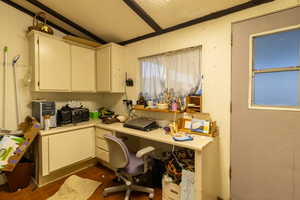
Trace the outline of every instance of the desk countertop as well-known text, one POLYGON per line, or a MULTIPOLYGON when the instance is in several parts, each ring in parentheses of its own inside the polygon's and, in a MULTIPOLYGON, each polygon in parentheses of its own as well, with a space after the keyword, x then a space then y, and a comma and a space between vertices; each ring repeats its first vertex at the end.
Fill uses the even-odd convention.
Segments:
POLYGON ((174 141, 171 135, 165 134, 165 131, 161 129, 157 129, 147 132, 137 130, 129 128, 123 127, 123 123, 106 124, 100 123, 96 123, 96 127, 114 131, 131 135, 145 139, 151 140, 159 142, 187 148, 195 150, 201 150, 207 145, 214 140, 213 139, 213 138, 205 136, 193 135, 194 139, 193 141, 188 141, 180 142, 174 141))
POLYGON ((167 135, 164 130, 160 129, 153 130, 148 132, 141 131, 129 128, 123 127, 122 123, 107 124, 103 124, 100 120, 91 120, 91 121, 68 125, 61 127, 55 128, 48 130, 41 130, 40 133, 41 136, 44 136, 56 134, 62 132, 70 131, 78 129, 93 127, 100 128, 113 131, 122 133, 138 137, 145 139, 173 145, 200 151, 207 145, 213 141, 213 138, 206 136, 193 135, 194 139, 193 141, 188 141, 180 142, 174 141, 171 135, 167 135))

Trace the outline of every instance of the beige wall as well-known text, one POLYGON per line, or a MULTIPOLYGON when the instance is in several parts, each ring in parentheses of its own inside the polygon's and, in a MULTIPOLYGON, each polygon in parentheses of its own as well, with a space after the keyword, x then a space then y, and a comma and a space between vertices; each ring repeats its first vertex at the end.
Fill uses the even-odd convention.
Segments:
MULTIPOLYGON (((139 67, 138 58, 164 52, 188 47, 201 45, 203 46, 202 59, 202 65, 204 77, 204 111, 211 113, 214 120, 216 120, 220 129, 220 145, 219 150, 220 156, 219 160, 220 166, 221 181, 220 196, 227 200, 230 193, 229 182, 230 150, 230 100, 231 60, 231 23, 237 21, 261 15, 286 8, 297 5, 300 2, 297 0, 277 0, 271 3, 253 8, 240 12, 218 19, 197 25, 173 32, 131 44, 127 46, 127 60, 126 67, 130 77, 135 80, 135 87, 127 89, 128 93, 130 99, 136 99, 139 89, 139 67)), ((124 110, 119 102, 119 110, 124 110)))
MULTIPOLYGON (((12 129, 16 128, 16 120, 14 98, 13 75, 11 64, 13 56, 20 54, 21 56, 16 69, 17 77, 18 90, 20 102, 21 120, 23 120, 25 116, 31 114, 31 105, 30 103, 32 98, 42 98, 52 100, 56 100, 58 103, 58 107, 70 100, 77 100, 87 105, 89 108, 94 109, 98 107, 99 97, 100 99, 102 95, 90 94, 50 93, 32 93, 29 87, 26 87, 23 83, 24 76, 25 76, 30 68, 29 64, 28 43, 26 36, 27 27, 32 24, 32 19, 31 17, 0 1, 0 87, 0 128, 3 128, 3 74, 3 50, 4 46, 8 46, 8 61, 10 65, 8 72, 8 93, 6 111, 6 128, 12 129)), ((55 35, 60 36, 64 36, 61 32, 55 30, 55 35)))

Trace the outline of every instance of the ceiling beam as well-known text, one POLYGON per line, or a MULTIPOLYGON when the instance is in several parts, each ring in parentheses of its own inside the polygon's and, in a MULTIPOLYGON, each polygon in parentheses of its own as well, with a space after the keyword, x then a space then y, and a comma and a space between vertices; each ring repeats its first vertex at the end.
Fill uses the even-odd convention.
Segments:
POLYGON ((82 33, 88 36, 98 42, 102 44, 106 44, 107 42, 103 39, 99 37, 87 30, 81 26, 72 21, 60 14, 54 10, 48 7, 40 2, 36 0, 25 0, 28 2, 43 10, 53 16, 65 23, 76 29, 82 33))
MULTIPOLYGON (((3 2, 9 5, 26 14, 33 17, 35 16, 35 13, 19 5, 14 2, 13 2, 10 0, 0 0, 3 2)), ((47 19, 47 24, 56 29, 60 31, 65 34, 69 35, 78 36, 74 34, 65 29, 54 23, 48 20, 47 19)), ((45 19, 39 16, 37 19, 41 21, 45 21, 43 20, 45 19)))
POLYGON ((128 6, 129 7, 139 16, 155 31, 157 32, 161 32, 162 30, 162 29, 154 20, 151 16, 147 14, 145 10, 140 6, 139 7, 138 3, 134 1, 136 0, 123 0, 128 6))
POLYGON ((263 4, 268 3, 273 1, 275 0, 251 0, 247 2, 239 5, 209 14, 189 21, 173 26, 167 28, 162 30, 159 32, 155 32, 144 35, 125 41, 118 43, 121 45, 125 45, 156 36, 184 28, 197 24, 222 17, 236 12, 242 11, 242 10, 257 6, 263 4))

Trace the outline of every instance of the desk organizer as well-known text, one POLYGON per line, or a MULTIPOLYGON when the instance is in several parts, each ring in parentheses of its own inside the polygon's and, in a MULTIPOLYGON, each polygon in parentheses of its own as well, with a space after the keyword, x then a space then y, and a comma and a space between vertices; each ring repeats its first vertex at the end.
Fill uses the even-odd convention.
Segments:
POLYGON ((192 119, 183 118, 179 118, 177 121, 178 129, 179 132, 185 132, 191 134, 204 135, 202 136, 216 137, 218 134, 217 128, 216 121, 213 121, 208 113, 196 113, 194 114, 193 115, 193 119, 196 119, 208 121, 209 125, 208 131, 205 131, 201 132, 200 130, 196 131, 197 130, 192 131, 190 127, 191 127, 192 119))

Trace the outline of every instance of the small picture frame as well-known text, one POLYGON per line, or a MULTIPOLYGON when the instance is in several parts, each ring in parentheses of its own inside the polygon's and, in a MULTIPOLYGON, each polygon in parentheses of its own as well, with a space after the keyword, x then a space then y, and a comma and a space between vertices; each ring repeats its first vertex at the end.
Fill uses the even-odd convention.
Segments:
POLYGON ((210 130, 210 121, 206 120, 198 119, 193 118, 195 119, 192 119, 190 129, 195 132, 203 133, 208 134, 210 130))
POLYGON ((181 118, 179 120, 178 126, 179 124, 178 128, 183 131, 190 132, 191 128, 191 121, 193 120, 189 119, 181 118))

